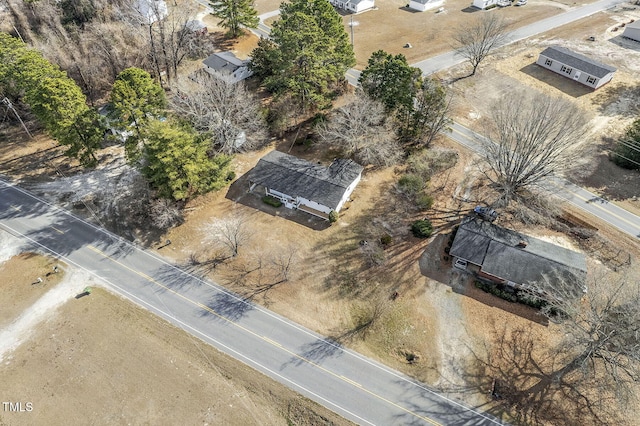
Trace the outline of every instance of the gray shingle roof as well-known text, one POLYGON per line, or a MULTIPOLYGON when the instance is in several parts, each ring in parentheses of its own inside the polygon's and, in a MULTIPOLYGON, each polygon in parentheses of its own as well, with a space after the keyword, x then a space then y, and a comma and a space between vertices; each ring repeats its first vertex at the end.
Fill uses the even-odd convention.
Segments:
POLYGON ((586 276, 586 259, 583 254, 510 230, 506 229, 478 219, 469 219, 460 225, 453 244, 450 250, 450 254, 481 266, 483 271, 497 277, 521 284, 533 283, 541 280, 542 276, 559 277, 575 280, 582 283, 586 276), (522 241, 526 242, 526 247, 520 248, 516 246, 522 241))
POLYGON ((209 67, 218 71, 223 71, 227 72, 232 73, 239 68, 246 65, 249 62, 238 59, 232 52, 227 51, 215 53, 211 55, 202 62, 209 67))
POLYGON ((328 167, 317 164, 277 151, 272 151, 260 159, 256 166, 249 172, 248 177, 251 182, 256 183, 294 197, 300 196, 328 207, 334 209, 338 206, 348 186, 352 184, 363 170, 362 166, 348 159, 337 159, 328 167))
POLYGON ((574 52, 561 46, 554 45, 547 48, 541 53, 541 55, 560 62, 568 66, 598 78, 603 78, 608 74, 616 71, 616 68, 596 61, 583 55, 574 52))

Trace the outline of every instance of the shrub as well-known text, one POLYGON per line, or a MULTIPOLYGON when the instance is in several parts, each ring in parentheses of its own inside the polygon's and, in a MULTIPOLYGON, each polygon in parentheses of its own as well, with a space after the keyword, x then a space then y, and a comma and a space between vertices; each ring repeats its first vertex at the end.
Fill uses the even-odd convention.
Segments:
POLYGON ((414 174, 406 174, 399 179, 398 184, 399 189, 406 195, 415 195, 419 193, 425 186, 425 182, 423 178, 418 175, 414 174))
POLYGON ((426 238, 430 237, 433 231, 431 222, 427 218, 422 220, 418 220, 413 223, 411 227, 411 232, 412 230, 413 235, 419 238, 426 238))
POLYGON ((282 204, 282 202, 276 198, 271 196, 267 196, 269 195, 262 197, 262 200, 264 203, 277 208, 281 206, 282 204))
POLYGON ((424 210, 430 209, 433 205, 434 201, 433 196, 429 194, 421 194, 417 196, 415 201, 416 205, 419 209, 424 210))
POLYGON ((387 246, 391 244, 392 240, 392 238, 389 234, 385 234, 380 237, 380 242, 383 246, 387 246))
POLYGON ((408 172, 421 176, 425 182, 430 180, 432 176, 456 165, 458 158, 457 152, 453 150, 437 148, 425 150, 411 154, 407 160, 408 172))
POLYGON ((232 170, 231 170, 227 173, 226 180, 227 181, 233 181, 236 177, 236 173, 232 170))
POLYGON ((334 223, 338 221, 339 217, 339 214, 335 211, 332 210, 329 214, 328 218, 330 223, 334 223))
POLYGON ((615 162, 619 166, 630 169, 640 169, 640 119, 637 119, 626 131, 625 135, 618 141, 613 151, 610 155, 611 160, 615 162))

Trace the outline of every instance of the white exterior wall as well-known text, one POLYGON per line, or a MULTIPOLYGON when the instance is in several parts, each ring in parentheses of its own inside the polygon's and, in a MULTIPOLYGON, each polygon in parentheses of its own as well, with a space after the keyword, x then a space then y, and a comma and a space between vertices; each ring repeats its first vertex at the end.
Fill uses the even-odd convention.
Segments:
POLYGON ((611 81, 614 72, 608 73, 604 78, 598 78, 582 71, 568 66, 559 61, 547 57, 541 54, 536 63, 544 68, 548 69, 560 75, 573 80, 589 87, 596 89, 611 81), (563 66, 565 67, 572 68, 571 72, 569 73, 563 71, 563 66), (596 81, 591 82, 587 81, 591 78, 596 81), (546 62, 550 60, 550 63, 546 62))
MULTIPOLYGON (((294 198, 288 195, 272 189, 270 188, 266 188, 266 194, 269 195, 274 196, 274 197, 279 199, 283 202, 287 204, 293 203, 294 199, 294 198)), ((288 204, 287 207, 291 208, 288 204)))
POLYGON ((336 212, 339 212, 340 210, 348 199, 361 179, 361 175, 360 173, 357 177, 347 189, 346 189, 344 194, 341 200, 338 204, 336 208, 336 212))
POLYGON ((355 13, 357 13, 373 8, 375 5, 374 0, 363 0, 356 4, 350 3, 346 3, 346 8, 351 11, 355 13))
POLYGON ((487 7, 498 3, 498 0, 473 0, 473 1, 472 5, 480 9, 484 9, 487 7))
POLYGON ((297 204, 299 205, 303 205, 308 207, 322 212, 328 214, 332 211, 332 209, 328 207, 313 201, 307 199, 302 197, 298 197, 297 200, 297 204))
POLYGON ((424 11, 440 7, 444 4, 444 0, 430 0, 425 4, 423 4, 419 2, 411 0, 409 4, 409 8, 414 10, 421 11, 425 12, 424 11))

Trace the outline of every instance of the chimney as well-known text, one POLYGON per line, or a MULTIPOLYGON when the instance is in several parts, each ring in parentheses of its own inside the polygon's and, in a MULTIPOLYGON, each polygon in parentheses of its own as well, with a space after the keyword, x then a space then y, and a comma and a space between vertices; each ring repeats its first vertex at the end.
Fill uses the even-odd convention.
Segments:
POLYGON ((520 241, 517 245, 516 247, 519 248, 525 248, 527 246, 527 242, 523 240, 520 240, 520 241))

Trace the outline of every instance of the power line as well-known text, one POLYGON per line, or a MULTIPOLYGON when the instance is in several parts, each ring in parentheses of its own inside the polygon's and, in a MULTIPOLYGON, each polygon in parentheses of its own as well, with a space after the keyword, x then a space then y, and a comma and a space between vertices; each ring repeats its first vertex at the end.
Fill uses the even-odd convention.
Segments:
POLYGON ((16 110, 12 103, 7 97, 3 97, 3 98, 0 102, 4 103, 7 107, 7 108, 12 110, 18 119, 21 124, 23 128, 30 138, 34 138, 33 137, 28 130, 25 124, 16 110))

